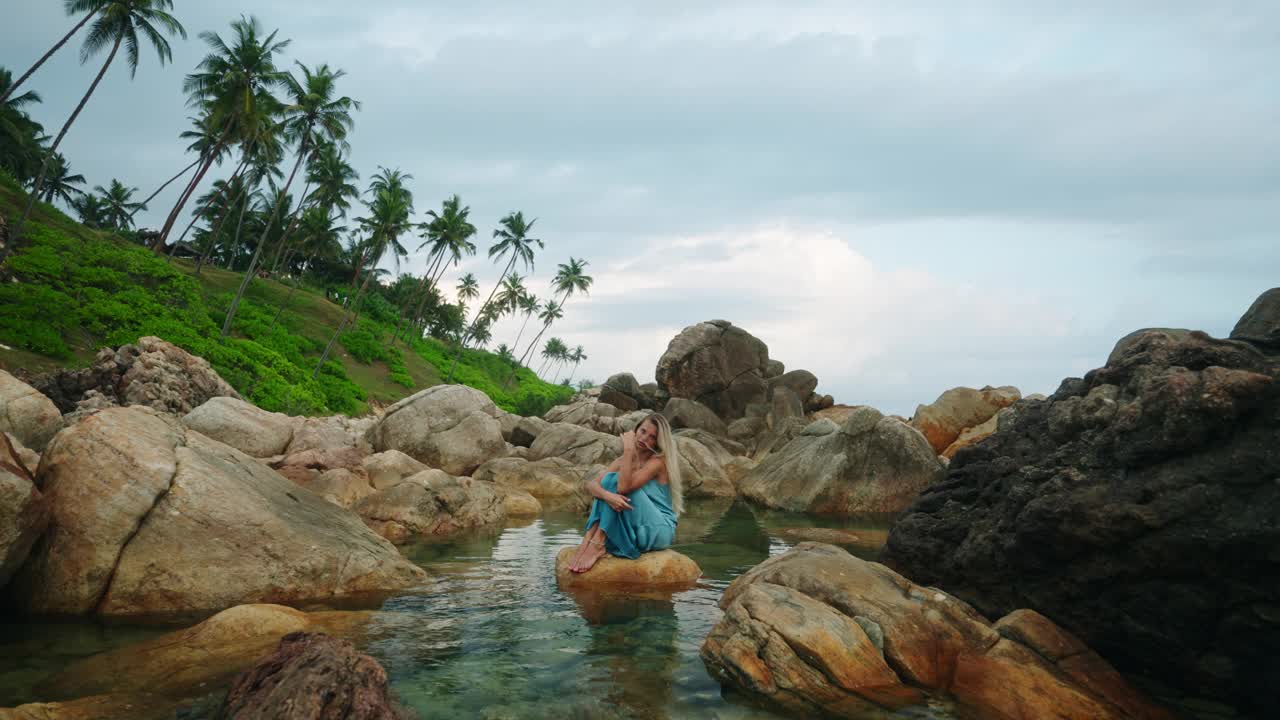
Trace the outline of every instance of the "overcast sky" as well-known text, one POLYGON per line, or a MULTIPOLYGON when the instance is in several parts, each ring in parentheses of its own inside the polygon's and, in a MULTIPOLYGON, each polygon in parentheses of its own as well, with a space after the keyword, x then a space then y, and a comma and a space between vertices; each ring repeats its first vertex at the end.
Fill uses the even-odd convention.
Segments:
MULTIPOLYGON (((835 400, 907 415, 953 385, 1016 384, 1025 393, 1053 391, 1061 379, 1100 365, 1119 336, 1145 326, 1191 327, 1223 337, 1258 294, 1280 281, 1280 10, 1275 0, 1162 0, 842 2, 547 2, 422 3, 405 0, 224 0, 214 3, 177 0, 175 12, 192 37, 175 43, 174 64, 162 67, 148 50, 133 81, 123 63, 112 70, 63 145, 71 165, 97 185, 118 178, 147 192, 187 163, 178 134, 189 126, 180 84, 207 50, 196 34, 209 29, 227 36, 231 19, 251 13, 292 41, 286 59, 346 69, 341 91, 364 103, 350 141, 363 183, 381 164, 411 172, 419 215, 455 192, 472 208, 483 252, 470 264, 487 294, 499 272, 482 258, 498 218, 515 209, 538 218, 535 235, 546 242, 531 283, 539 291, 568 256, 587 257, 595 283, 589 297, 574 297, 550 333, 588 353, 576 376, 599 379, 627 369, 646 382, 671 337, 701 319, 726 318, 759 336, 788 368, 809 368, 835 400)), ((56 0, 0 0, 0 64, 21 71, 72 24, 56 0)), ((32 79, 46 101, 33 112, 53 132, 78 101, 97 68, 78 65, 80 37, 32 79)), ((158 228, 177 191, 158 199, 142 224, 158 228)), ((519 325, 508 320, 495 329, 495 342, 512 342, 519 325)), ((415 254, 401 269, 419 274, 426 264, 415 254)))

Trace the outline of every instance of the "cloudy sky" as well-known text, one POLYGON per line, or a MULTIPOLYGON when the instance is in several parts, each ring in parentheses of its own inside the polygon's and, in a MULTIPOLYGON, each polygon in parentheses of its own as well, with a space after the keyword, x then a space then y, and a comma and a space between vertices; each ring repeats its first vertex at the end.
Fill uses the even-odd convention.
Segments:
MULTIPOLYGON (((726 318, 759 336, 788 368, 809 368, 838 402, 867 403, 903 415, 956 385, 1015 384, 1025 392, 1051 392, 1061 379, 1101 365, 1116 338, 1142 326, 1192 327, 1223 336, 1258 294, 1280 283, 1280 8, 1274 0, 1084 0, 1069 5, 1045 0, 925 0, 914 2, 561 2, 420 3, 407 0, 224 0, 213 4, 177 0, 175 11, 191 34, 164 68, 148 53, 133 81, 123 65, 112 70, 63 145, 67 157, 95 185, 117 178, 148 191, 187 163, 178 135, 189 123, 180 82, 206 52, 198 31, 227 32, 230 20, 249 13, 293 40, 286 59, 346 69, 342 91, 363 102, 352 141, 354 163, 366 180, 381 164, 410 172, 420 214, 456 192, 471 206, 485 247, 498 218, 516 208, 534 217, 547 249, 538 256, 533 285, 540 290, 568 256, 588 258, 595 284, 589 297, 573 298, 552 333, 590 356, 577 373, 598 380, 625 369, 648 381, 665 344, 683 327, 704 319, 726 318)), ((54 0, 0 0, 0 64, 23 69, 72 24, 54 0)), ((93 77, 65 50, 33 79, 45 102, 34 114, 56 129, 93 77)), ((468 265, 487 291, 499 273, 482 255, 468 265)), ((158 227, 173 197, 161 196, 143 224, 158 227)), ((519 325, 508 322, 495 329, 495 342, 513 340, 519 325)), ((413 255, 402 269, 421 273, 423 256, 413 255)))

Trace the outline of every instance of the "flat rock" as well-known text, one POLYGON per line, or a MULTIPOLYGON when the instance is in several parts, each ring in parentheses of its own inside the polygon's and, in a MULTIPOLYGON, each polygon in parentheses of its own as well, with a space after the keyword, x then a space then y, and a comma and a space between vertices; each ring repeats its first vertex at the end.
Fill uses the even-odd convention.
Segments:
POLYGON ((563 588, 614 587, 628 586, 638 588, 679 588, 692 587, 701 576, 701 570, 693 560, 673 550, 667 550, 645 553, 635 560, 606 556, 600 560, 587 573, 574 573, 568 569, 577 547, 565 547, 556 556, 556 575, 558 584, 563 588))

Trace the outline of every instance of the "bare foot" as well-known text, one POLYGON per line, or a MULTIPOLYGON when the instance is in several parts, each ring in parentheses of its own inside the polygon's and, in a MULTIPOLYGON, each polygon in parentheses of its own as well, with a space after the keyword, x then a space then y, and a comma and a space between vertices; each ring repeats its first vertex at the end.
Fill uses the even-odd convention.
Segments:
POLYGON ((568 568, 573 572, 579 572, 579 568, 584 555, 589 547, 589 542, 585 537, 575 551, 568 568))
POLYGON ((590 570, 600 559, 606 555, 604 543, 600 542, 592 542, 586 553, 578 564, 578 570, 575 572, 584 573, 590 570))

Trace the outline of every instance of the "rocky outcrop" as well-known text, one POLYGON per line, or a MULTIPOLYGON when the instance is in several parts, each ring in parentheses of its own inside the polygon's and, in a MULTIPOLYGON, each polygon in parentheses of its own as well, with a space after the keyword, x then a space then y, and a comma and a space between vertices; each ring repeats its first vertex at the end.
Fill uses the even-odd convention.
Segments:
POLYGON ((296 418, 291 440, 284 454, 291 455, 311 451, 320 451, 351 450, 362 455, 368 455, 372 450, 366 438, 368 432, 377 421, 374 417, 351 418, 343 416, 296 418))
POLYGON ((79 370, 65 370, 34 378, 32 385, 51 399, 63 413, 75 412, 86 399, 94 409, 112 405, 141 405, 178 415, 185 415, 214 397, 240 398, 239 394, 214 371, 207 361, 156 337, 142 337, 133 345, 124 345, 115 350, 105 348, 99 351, 90 367, 79 370))
POLYGON ((306 450, 288 455, 262 459, 269 467, 300 486, 308 486, 324 474, 335 471, 348 471, 367 480, 368 476, 363 466, 367 456, 359 449, 348 446, 323 449, 306 450))
POLYGON ((503 455, 506 451, 496 406, 483 392, 462 385, 439 385, 424 390, 389 407, 381 420, 369 430, 369 440, 375 452, 399 450, 427 465, 453 475, 468 475, 486 460, 503 455))
POLYGON ((624 413, 642 409, 645 398, 635 377, 630 373, 620 373, 610 377, 602 387, 599 397, 600 402, 612 405, 624 413))
POLYGON ((1265 352, 1280 354, 1280 288, 1273 288, 1263 293, 1240 319, 1230 334, 1230 338, 1251 343, 1265 352))
POLYGON ((491 484, 474 480, 469 477, 456 477, 437 469, 430 469, 409 478, 398 484, 365 497, 351 507, 375 532, 394 543, 401 544, 422 536, 440 537, 501 522, 506 518, 505 504, 491 484))
POLYGON ((538 432, 545 427, 546 423, 576 425, 610 435, 619 435, 623 432, 634 429, 638 422, 650 413, 645 410, 634 410, 626 413, 613 405, 593 397, 580 397, 569 404, 555 407, 543 415, 544 424, 540 426, 533 423, 536 418, 527 418, 513 434, 512 442, 517 445, 525 444, 526 437, 536 438, 538 432))
POLYGON ((1158 677, 1174 686, 1271 709, 1280 701, 1280 615, 1280 524, 1280 361, 1243 342, 1155 330, 1125 338, 1107 366, 1065 381, 1047 401, 1017 403, 994 436, 956 454, 945 480, 925 491, 892 530, 886 550, 889 562, 917 581, 939 585, 993 616, 1021 607, 1034 608, 1078 636, 1119 667, 1158 677))
POLYGON ((218 713, 219 720, 396 720, 404 716, 395 709, 390 697, 386 672, 373 658, 357 651, 349 641, 336 639, 319 633, 295 632, 284 636, 273 653, 263 658, 234 681, 218 713))
POLYGON ((372 487, 376 490, 383 490, 399 484, 408 478, 430 468, 402 452, 395 450, 391 450, 375 454, 363 459, 361 466, 367 476, 372 487))
POLYGON ((22 444, 38 452, 42 451, 55 434, 63 428, 63 418, 57 406, 47 397, 32 387, 14 377, 4 370, 0 370, 0 433, 10 433, 22 444))
POLYGON ((997 431, 1002 417, 1009 415, 1012 411, 1012 407, 1002 409, 982 424, 965 429, 940 455, 948 460, 952 459, 959 450, 977 443, 991 436, 997 431))
POLYGON ((686 435, 676 435, 674 441, 679 449, 684 497, 689 498, 714 497, 734 497, 738 493, 726 472, 725 467, 733 457, 716 444, 712 443, 704 444, 693 437, 686 435))
POLYGON ((769 367, 769 355, 767 346, 748 332, 724 320, 714 320, 687 327, 674 338, 658 362, 655 373, 658 386, 671 397, 695 400, 710 408, 726 423, 745 416, 747 405, 768 400, 768 387, 765 380, 769 367))
POLYGON ((616 587, 672 589, 686 589, 693 586, 701 575, 701 570, 693 560, 673 550, 666 550, 644 553, 636 560, 606 556, 602 558, 586 573, 577 573, 570 571, 569 566, 577 547, 565 547, 556 556, 556 575, 558 584, 562 589, 575 588, 599 588, 616 587))
POLYGON ((216 397, 199 406, 182 418, 183 425, 206 436, 256 458, 265 458, 283 454, 292 441, 295 427, 301 421, 283 414, 263 410, 241 399, 228 397, 216 397))
POLYGON ((813 394, 818 384, 818 378, 807 370, 800 369, 790 371, 768 380, 767 384, 770 397, 773 397, 779 388, 784 388, 791 391, 800 402, 807 400, 813 394))
POLYGON ((673 397, 668 402, 662 413, 667 418, 673 429, 688 428, 702 430, 720 436, 728 436, 728 431, 726 425, 710 408, 696 401, 678 397, 673 397))
POLYGON ((507 441, 518 447, 530 447, 542 431, 552 424, 542 418, 530 417, 519 418, 507 441))
POLYGON ((1020 392, 1014 387, 987 387, 978 390, 962 387, 945 391, 932 405, 919 405, 910 423, 923 434, 938 455, 956 441, 965 429, 980 425, 994 416, 999 410, 1012 404, 1021 398, 1020 392))
POLYGON ((739 490, 746 499, 768 507, 792 511, 840 514, 867 512, 898 512, 906 508, 917 495, 942 477, 943 468, 924 438, 911 428, 870 408, 861 408, 849 416, 842 426, 825 419, 806 426, 797 437, 771 453, 740 481, 739 490))
POLYGON ((212 612, 247 602, 304 602, 407 587, 424 575, 349 513, 296 486, 247 455, 183 427, 173 418, 141 406, 99 411, 59 433, 46 452, 36 480, 51 508, 50 525, 9 587, 15 604, 25 612, 130 616, 212 612))
POLYGON ((1172 717, 1126 684, 1119 674, 1089 649, 1042 617, 1025 610, 991 624, 962 602, 942 592, 914 584, 881 565, 863 561, 833 546, 807 543, 771 558, 736 579, 719 600, 724 615, 702 644, 701 655, 712 676, 764 704, 792 713, 853 718, 882 716, 884 710, 924 705, 930 697, 954 700, 964 716, 1000 718, 1056 718, 1085 720, 1172 717))
POLYGON ((534 461, 517 458, 502 458, 489 461, 476 470, 473 478, 478 481, 489 482, 499 486, 521 490, 528 493, 547 506, 577 508, 589 505, 590 498, 585 489, 584 478, 591 468, 577 465, 561 457, 550 457, 534 461))
POLYGON ((595 431, 576 425, 564 423, 554 423, 541 432, 529 448, 528 459, 535 461, 551 458, 561 458, 574 465, 585 466, 610 463, 622 454, 622 443, 620 437, 595 431))
POLYGON ((34 483, 34 476, 5 435, 0 434, 0 587, 4 586, 26 559, 37 538, 44 532, 49 520, 49 506, 43 495, 34 483))

